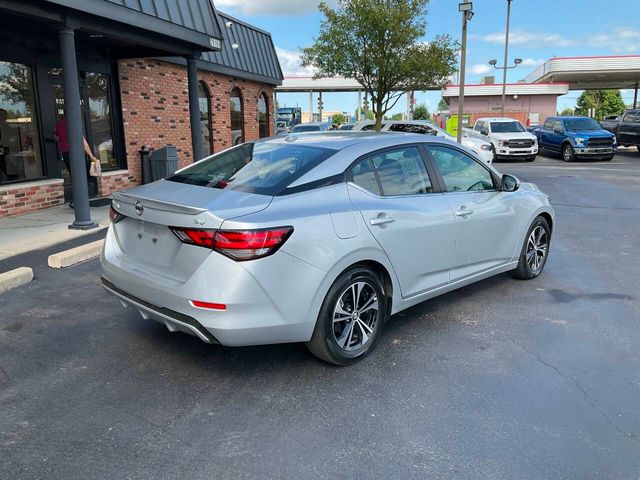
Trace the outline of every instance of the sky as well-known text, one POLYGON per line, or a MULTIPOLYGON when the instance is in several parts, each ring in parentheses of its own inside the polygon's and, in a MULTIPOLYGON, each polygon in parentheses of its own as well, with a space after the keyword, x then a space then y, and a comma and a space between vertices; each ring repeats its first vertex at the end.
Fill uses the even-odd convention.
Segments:
MULTIPOLYGON (((523 78, 546 60, 554 57, 577 56, 639 54, 640 50, 640 0, 512 0, 509 51, 509 62, 518 57, 524 60, 521 66, 508 71, 507 82, 515 82, 523 78)), ((309 76, 313 71, 300 67, 298 54, 301 48, 311 45, 318 32, 322 18, 317 9, 318 0, 213 0, 217 8, 259 27, 271 33, 285 76, 309 76)), ((482 76, 496 74, 496 82, 501 82, 502 71, 494 70, 487 61, 497 58, 499 67, 503 64, 507 0, 473 0, 474 16, 468 27, 467 66, 467 83, 478 83, 482 76)), ((428 41, 439 34, 448 34, 460 41, 461 19, 458 9, 459 0, 431 0, 427 17, 427 32, 424 40, 428 41)), ((325 111, 354 111, 357 106, 357 94, 343 93, 324 93, 323 98, 325 111)), ((308 94, 278 94, 279 106, 301 106, 304 112, 309 106, 308 94)), ((426 103, 430 111, 435 111, 441 97, 439 92, 416 92, 417 103, 426 103)), ((558 99, 558 110, 574 106, 580 92, 572 91, 558 99)), ((392 113, 406 110, 406 101, 399 101, 392 113)), ((633 94, 631 90, 622 92, 625 103, 631 103, 633 94)), ((331 5, 336 5, 338 0, 326 0, 331 5)))

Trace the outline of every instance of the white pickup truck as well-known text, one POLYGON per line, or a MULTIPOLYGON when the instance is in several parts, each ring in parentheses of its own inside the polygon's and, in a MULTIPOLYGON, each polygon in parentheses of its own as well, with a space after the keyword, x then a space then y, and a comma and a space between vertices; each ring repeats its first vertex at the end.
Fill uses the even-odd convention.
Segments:
POLYGON ((538 150, 537 137, 526 130, 520 122, 514 119, 506 118, 479 118, 472 129, 467 128, 463 129, 463 136, 482 139, 489 141, 493 146, 494 159, 506 159, 521 158, 527 161, 531 161, 535 160, 538 150))

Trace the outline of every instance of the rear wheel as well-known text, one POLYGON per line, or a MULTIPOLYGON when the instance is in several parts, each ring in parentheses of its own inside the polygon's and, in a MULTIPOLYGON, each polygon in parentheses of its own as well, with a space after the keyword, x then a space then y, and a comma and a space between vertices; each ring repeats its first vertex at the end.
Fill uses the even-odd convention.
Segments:
POLYGON ((349 365, 363 358, 375 345, 380 335, 387 313, 387 303, 383 285, 375 272, 367 268, 359 267, 348 270, 340 275, 329 290, 321 307, 312 338, 306 345, 313 354, 323 360, 341 366, 349 365))
POLYGON ((515 278, 527 280, 537 277, 543 270, 548 256, 551 236, 550 228, 546 219, 542 216, 538 216, 531 225, 526 235, 524 244, 522 248, 517 268, 512 272, 515 278))
POLYGON ((575 160, 576 159, 575 152, 573 148, 570 144, 566 143, 562 148, 562 156, 563 160, 567 162, 571 162, 575 160))

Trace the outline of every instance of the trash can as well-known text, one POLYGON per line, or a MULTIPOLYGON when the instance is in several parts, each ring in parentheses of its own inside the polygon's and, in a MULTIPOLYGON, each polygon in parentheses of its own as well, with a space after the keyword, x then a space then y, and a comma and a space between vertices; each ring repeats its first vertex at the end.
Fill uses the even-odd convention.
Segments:
POLYGON ((166 177, 174 173, 178 168, 178 160, 176 147, 172 145, 167 145, 167 146, 154 150, 151 154, 151 165, 152 181, 156 181, 166 177))

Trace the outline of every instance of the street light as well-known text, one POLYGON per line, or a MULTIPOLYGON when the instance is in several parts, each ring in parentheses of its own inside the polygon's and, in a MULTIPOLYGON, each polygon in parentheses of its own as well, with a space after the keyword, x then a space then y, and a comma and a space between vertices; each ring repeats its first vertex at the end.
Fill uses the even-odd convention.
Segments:
POLYGON ((505 105, 506 81, 506 73, 508 69, 514 69, 524 61, 519 58, 514 58, 514 64, 510 66, 505 65, 501 67, 497 66, 497 60, 495 59, 490 60, 488 63, 496 69, 504 71, 503 78, 502 91, 501 116, 504 117, 505 105))
POLYGON ((458 109, 457 132, 457 142, 461 144, 462 134, 463 117, 464 107, 464 90, 465 78, 466 56, 467 28, 467 23, 473 16, 473 5, 471 1, 466 1, 459 4, 459 10, 462 14, 462 39, 461 52, 460 69, 459 92, 458 109))
POLYGON ((504 117, 505 103, 506 82, 507 70, 506 66, 507 62, 508 54, 509 32, 510 26, 510 14, 511 4, 512 0, 507 0, 507 16, 506 27, 505 42, 504 59, 504 63, 505 67, 503 71, 502 103, 501 112, 501 116, 504 117))

